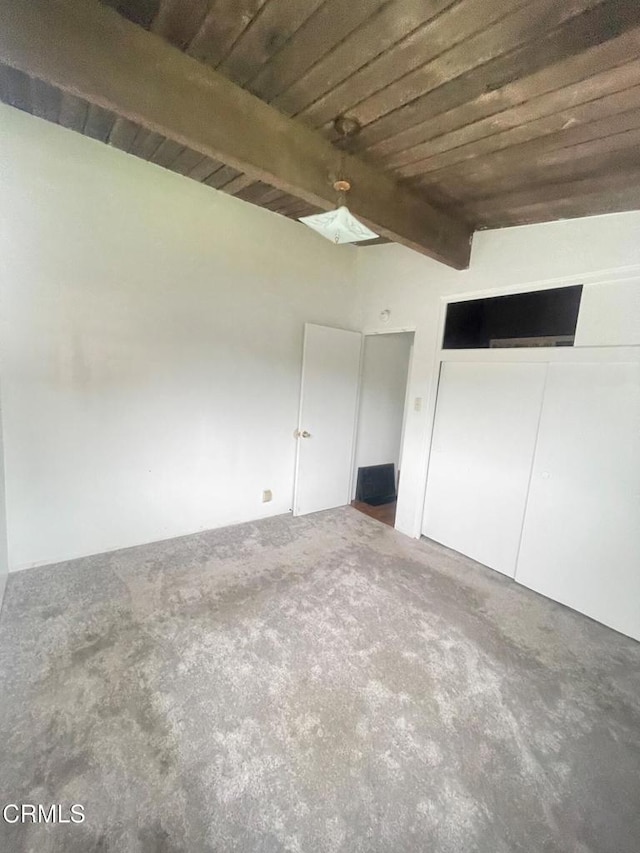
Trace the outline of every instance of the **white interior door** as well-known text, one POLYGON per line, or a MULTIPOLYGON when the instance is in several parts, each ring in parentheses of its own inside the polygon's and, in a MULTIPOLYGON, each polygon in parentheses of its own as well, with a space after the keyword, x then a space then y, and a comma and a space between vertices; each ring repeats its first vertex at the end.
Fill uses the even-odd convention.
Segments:
POLYGON ((545 381, 546 365, 529 363, 446 363, 442 364, 428 476, 423 534, 509 576, 514 577, 545 381))
POLYGON ((516 576, 517 581, 622 632, 640 640, 640 364, 629 363, 550 364, 516 576))
POLYGON ((360 333, 305 323, 304 346, 294 502, 294 515, 301 515, 348 504, 350 500, 350 489, 357 407, 362 337, 360 333))

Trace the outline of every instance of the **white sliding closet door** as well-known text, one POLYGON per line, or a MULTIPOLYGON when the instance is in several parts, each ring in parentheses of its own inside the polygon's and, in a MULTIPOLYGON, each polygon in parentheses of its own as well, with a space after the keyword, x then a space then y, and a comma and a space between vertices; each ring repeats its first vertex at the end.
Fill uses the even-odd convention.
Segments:
POLYGON ((442 364, 428 477, 423 534, 509 576, 514 576, 545 381, 546 364, 446 362, 442 364))
POLYGON ((640 365, 636 363, 550 364, 516 577, 517 581, 640 641, 640 365))

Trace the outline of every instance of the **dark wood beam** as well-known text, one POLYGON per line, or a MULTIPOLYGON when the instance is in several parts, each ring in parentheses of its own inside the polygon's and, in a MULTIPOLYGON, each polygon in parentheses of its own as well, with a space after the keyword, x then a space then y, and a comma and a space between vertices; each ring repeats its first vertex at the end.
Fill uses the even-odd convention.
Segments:
MULTIPOLYGON (((332 181, 339 172, 340 153, 318 133, 290 119, 214 71, 93 0, 0 0, 3 24, 0 30, 0 61, 145 128, 152 136, 171 140, 228 165, 252 179, 259 180, 322 209, 330 209, 336 204, 332 181)), ((468 266, 472 231, 465 222, 439 210, 417 194, 400 187, 391 176, 350 155, 346 162, 346 172, 353 186, 348 203, 355 214, 378 233, 460 270, 468 266)))

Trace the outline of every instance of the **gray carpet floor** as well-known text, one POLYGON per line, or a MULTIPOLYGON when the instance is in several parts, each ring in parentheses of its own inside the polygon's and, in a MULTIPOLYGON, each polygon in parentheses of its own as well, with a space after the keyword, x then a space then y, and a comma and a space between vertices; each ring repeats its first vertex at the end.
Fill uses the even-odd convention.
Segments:
POLYGON ((1 853, 107 853, 261 853, 281 851, 296 853, 508 853, 637 853, 640 849, 640 645, 433 543, 413 541, 349 508, 296 519, 283 517, 12 574, 0 620, 0 768, 3 803, 84 804, 84 824, 0 825, 1 853))

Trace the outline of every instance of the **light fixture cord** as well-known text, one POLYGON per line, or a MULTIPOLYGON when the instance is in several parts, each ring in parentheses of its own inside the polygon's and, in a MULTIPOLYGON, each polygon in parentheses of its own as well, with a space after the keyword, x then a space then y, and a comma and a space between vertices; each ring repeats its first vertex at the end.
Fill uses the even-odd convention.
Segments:
MULTIPOLYGON (((344 148, 341 148, 336 183, 337 184, 345 180, 345 153, 344 148)), ((345 193, 344 189, 337 190, 337 199, 336 208, 339 209, 340 207, 345 205, 345 193)), ((340 237, 339 228, 336 231, 334 239, 334 244, 338 246, 340 237)), ((343 143, 345 138, 343 136, 343 143)))
MULTIPOLYGON (((334 185, 337 195, 337 208, 346 207, 346 193, 350 188, 350 183, 346 176, 346 163, 347 147, 349 143, 349 133, 344 126, 338 129, 341 137, 339 145, 340 154, 338 166, 338 171, 334 185)), ((340 230, 338 227, 334 239, 335 244, 338 244, 340 239, 340 230)))
MULTIPOLYGON (((342 182, 346 180, 346 152, 344 148, 341 148, 338 172, 338 181, 342 182)), ((338 207, 346 205, 346 191, 343 189, 338 192, 338 207)))

